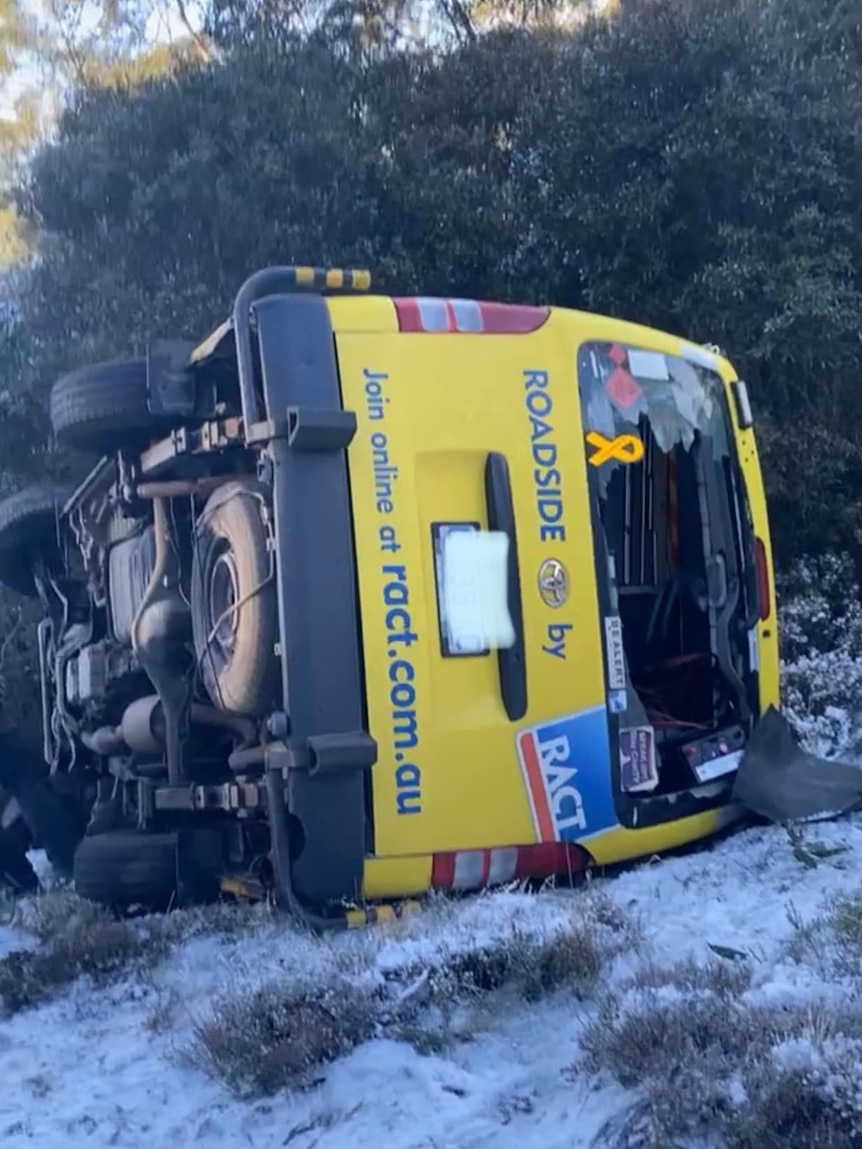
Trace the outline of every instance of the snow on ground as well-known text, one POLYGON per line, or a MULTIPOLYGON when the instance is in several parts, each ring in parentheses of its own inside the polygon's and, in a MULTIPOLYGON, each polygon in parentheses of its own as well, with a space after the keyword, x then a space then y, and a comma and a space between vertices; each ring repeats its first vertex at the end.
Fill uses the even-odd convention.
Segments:
MULTIPOLYGON (((645 964, 710 959, 712 944, 750 953, 755 966, 752 992, 779 1002, 830 992, 807 968, 789 960, 785 947, 800 925, 819 916, 828 897, 856 891, 862 869, 862 824, 843 820, 805 829, 806 861, 786 832, 775 828, 747 830, 704 852, 645 865, 582 890, 531 895, 504 891, 464 902, 434 904, 407 922, 323 941, 301 936, 282 922, 266 919, 245 934, 192 937, 155 970, 96 991, 79 982, 57 1001, 7 1019, 0 1028, 0 1138, 5 1149, 39 1146, 250 1146, 254 1149, 293 1145, 295 1149, 485 1147, 576 1149, 592 1145, 607 1120, 633 1100, 621 1087, 571 1070, 594 1006, 564 989, 537 1005, 485 1010, 473 1038, 441 1053, 422 1055, 403 1042, 373 1039, 322 1072, 316 1088, 255 1101, 240 1101, 178 1056, 217 995, 286 973, 323 984, 342 973, 370 979, 504 939, 514 930, 545 934, 615 905, 637 929, 638 943, 612 960, 605 975, 610 986, 645 964)), ((0 954, 26 941, 8 927, 0 932, 0 954)))
MULTIPOLYGON (((242 929, 192 930, 150 969, 130 971, 98 988, 81 978, 50 1002, 0 1020, 0 1141, 5 1149, 100 1146, 292 1149, 611 1149, 606 1124, 642 1099, 607 1073, 588 1073, 583 1058, 606 1000, 637 998, 630 979, 686 961, 748 967, 751 977, 738 1001, 783 1015, 802 1005, 822 1029, 821 1004, 862 1016, 857 982, 826 966, 820 928, 808 929, 842 896, 858 895, 862 868, 862 817, 812 824, 793 834, 781 828, 748 829, 697 853, 646 864, 575 891, 500 892, 459 902, 435 901, 409 920, 324 940, 310 938, 262 912, 242 929), (595 939, 604 961, 593 993, 577 992, 571 984, 531 1004, 501 991, 467 1003, 452 1003, 454 1022, 469 1039, 416 1048, 386 1028, 317 1073, 311 1088, 279 1091, 261 1100, 240 1099, 184 1055, 203 1022, 241 993, 281 981, 307 985, 410 986, 454 955, 486 950, 525 937, 545 938, 580 927, 595 939)), ((803 570, 801 591, 807 602, 786 612, 784 678, 789 715, 814 751, 860 750, 860 724, 853 716, 862 683, 857 599, 838 566, 833 570, 803 570)), ((818 1054, 827 1092, 842 1087, 821 1054, 833 1046, 833 1064, 862 1064, 862 1045, 854 1037, 833 1039, 826 1027, 818 1054)), ((810 1039, 778 1042, 774 1053, 787 1065, 811 1066, 816 1060, 810 1039)), ((0 964, 15 950, 35 950, 34 936, 8 923, 0 925, 0 964)), ((862 1080, 852 1082, 852 1134, 829 1145, 862 1145, 862 1080)), ((679 988, 659 981, 656 999, 672 1000, 679 988)), ((743 1083, 734 1080, 730 1091, 744 1095, 743 1083)), ((699 1139, 699 1149, 714 1149, 716 1142, 699 1139)))

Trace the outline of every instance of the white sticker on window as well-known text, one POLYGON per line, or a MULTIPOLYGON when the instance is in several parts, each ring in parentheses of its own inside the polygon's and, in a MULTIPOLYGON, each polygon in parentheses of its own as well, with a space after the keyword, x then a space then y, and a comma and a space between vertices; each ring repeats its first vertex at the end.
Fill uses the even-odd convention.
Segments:
POLYGON ((663 381, 668 380, 669 376, 666 360, 664 354, 647 351, 628 349, 628 361, 629 373, 636 378, 663 381))
POLYGON ((610 691, 621 691, 626 689, 626 673, 623 640, 622 623, 619 616, 605 616, 604 622, 607 652, 608 687, 610 691))

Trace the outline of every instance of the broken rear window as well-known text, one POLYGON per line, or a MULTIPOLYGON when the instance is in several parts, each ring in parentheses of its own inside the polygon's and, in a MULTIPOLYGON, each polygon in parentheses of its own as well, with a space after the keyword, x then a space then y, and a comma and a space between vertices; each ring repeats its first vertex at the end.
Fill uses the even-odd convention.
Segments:
MULTIPOLYGON (((678 445, 688 452, 698 432, 709 444, 713 457, 727 456, 729 448, 723 383, 716 372, 682 358, 616 343, 593 342, 582 345, 578 354, 578 378, 585 434, 595 432, 610 442, 625 434, 644 438, 644 421, 650 426, 657 447, 667 455, 678 445)), ((604 488, 613 472, 626 458, 611 456, 601 469, 604 488)))

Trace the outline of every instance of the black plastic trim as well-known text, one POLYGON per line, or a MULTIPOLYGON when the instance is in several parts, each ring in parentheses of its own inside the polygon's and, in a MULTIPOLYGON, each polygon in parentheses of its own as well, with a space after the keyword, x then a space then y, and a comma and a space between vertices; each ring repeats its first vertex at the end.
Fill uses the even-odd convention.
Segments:
MULTIPOLYGON (((355 561, 346 456, 329 441, 326 450, 297 450, 286 437, 276 436, 265 445, 271 467, 284 712, 289 716, 291 751, 284 754, 288 810, 302 825, 302 850, 289 863, 283 850, 275 857, 277 865, 290 865, 290 872, 279 875, 279 888, 291 886, 298 898, 313 903, 359 896, 367 847, 365 771, 376 758, 376 746, 363 727, 363 683, 355 584, 355 561), (347 769, 343 751, 352 744, 356 749, 355 769, 347 769), (307 754, 310 768, 297 768, 297 751, 307 754)), ((333 413, 329 423, 345 441, 350 419, 344 419, 331 325, 325 299, 316 295, 275 295, 285 282, 280 268, 255 274, 238 294, 234 315, 246 441, 255 424, 284 422, 289 409, 314 411, 319 428, 321 412, 333 413), (251 322, 254 318, 259 351, 261 392, 256 388, 251 322)), ((286 840, 285 807, 273 801, 270 816, 274 840, 286 840)))
POLYGON ((508 465, 503 454, 492 452, 487 455, 485 470, 485 490, 489 530, 503 531, 509 538, 508 565, 508 607, 515 634, 514 642, 510 647, 497 650, 501 698, 510 722, 520 721, 526 713, 528 704, 526 658, 514 508, 508 465))
POLYGON ((295 451, 317 452, 340 451, 346 450, 354 438, 357 428, 357 420, 354 412, 339 410, 324 410, 294 407, 287 410, 288 444, 295 451))

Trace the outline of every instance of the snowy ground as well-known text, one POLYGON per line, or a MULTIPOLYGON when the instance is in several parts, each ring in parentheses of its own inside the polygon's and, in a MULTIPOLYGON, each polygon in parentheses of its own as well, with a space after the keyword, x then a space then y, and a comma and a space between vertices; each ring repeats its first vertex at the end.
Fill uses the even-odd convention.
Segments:
MULTIPOLYGON (((749 829, 696 854, 647 864, 572 892, 501 892, 456 903, 439 900, 407 921, 322 941, 303 936, 265 912, 204 922, 199 914, 172 915, 172 926, 138 922, 134 933, 169 934, 142 965, 138 951, 102 982, 58 976, 59 990, 43 1002, 0 1018, 0 1143, 6 1149, 175 1146, 319 1149, 586 1149, 590 1147, 733 1149, 862 1148, 862 969, 860 893, 862 818, 803 827, 749 829), (234 1049, 238 1062, 272 1056, 270 1036, 246 1025, 241 1004, 258 989, 264 1002, 299 1001, 307 987, 329 987, 332 1029, 351 1033, 351 1051, 262 1096, 238 1096, 201 1055, 200 1033, 225 1032, 222 1067, 234 1049), (521 966, 505 985, 465 992, 465 960, 497 953, 521 955, 521 966), (553 986, 530 983, 542 946, 557 938, 565 956, 553 986), (681 1108, 713 1115, 703 1128, 678 1132, 681 1108), (727 1110, 750 1113, 723 1142, 716 1133, 727 1110), (620 1132, 619 1121, 645 1108, 652 1117, 620 1132), (800 1108, 783 1085, 791 1081, 810 1098, 800 1108), (791 1130, 794 1104, 808 1124, 791 1130)), ((858 753, 859 734, 835 682, 853 703, 862 678, 857 615, 828 640, 841 654, 824 663, 804 626, 824 634, 819 606, 789 617, 794 662, 784 672, 796 724, 820 752, 839 739, 858 753)), ((70 896, 57 893, 38 905, 19 905, 0 929, 0 998, 10 971, 26 989, 29 954, 62 951, 70 896)), ((286 1024, 273 1009, 273 1027, 286 1024)))
MULTIPOLYGON (((862 861, 861 823, 843 821, 806 829, 803 846, 778 829, 751 829, 700 854, 645 866, 582 891, 531 895, 504 892, 457 904, 438 904, 406 923, 321 943, 265 918, 246 933, 193 937, 148 973, 130 975, 97 991, 79 981, 54 1002, 10 1016, 0 1027, 0 1138, 5 1149, 39 1146, 237 1146, 336 1149, 343 1146, 401 1149, 506 1146, 576 1149, 598 1143, 605 1123, 637 1100, 618 1083, 577 1070, 581 1039, 602 994, 622 985, 633 971, 691 960, 720 962, 711 945, 748 954, 754 999, 782 1004, 836 992, 791 946, 830 898, 858 890, 862 861), (469 1007, 469 1037, 437 1052, 418 1052, 404 1041, 374 1038, 319 1073, 314 1087, 253 1101, 238 1099, 183 1058, 195 1023, 205 1019, 220 996, 282 978, 380 980, 394 971, 427 967, 444 954, 480 948, 522 933, 546 934, 579 923, 620 936, 619 955, 608 960, 595 990, 585 999, 565 987, 536 1004, 526 1005, 496 992, 469 1007)), ((8 927, 0 933, 0 951, 34 943, 8 927)))

